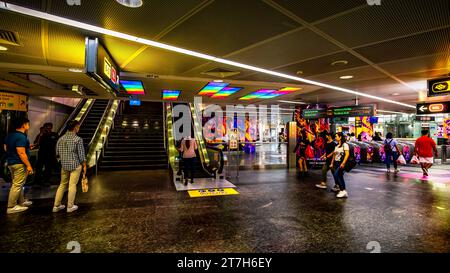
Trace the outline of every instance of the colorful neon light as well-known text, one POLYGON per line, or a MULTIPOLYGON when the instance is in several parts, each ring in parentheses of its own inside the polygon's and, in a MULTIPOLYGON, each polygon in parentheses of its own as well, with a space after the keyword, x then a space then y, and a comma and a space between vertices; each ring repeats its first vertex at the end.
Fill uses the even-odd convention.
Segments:
POLYGON ((123 87, 126 91, 128 93, 134 95, 144 95, 145 93, 145 91, 143 85, 141 81, 136 81, 120 80, 120 82, 123 87))
POLYGON ((224 88, 228 86, 230 84, 226 83, 210 82, 206 85, 206 86, 202 88, 198 94, 198 95, 204 96, 208 96, 210 97, 222 90, 224 88))
POLYGON ((262 89, 252 93, 240 98, 239 100, 249 100, 257 98, 260 99, 268 99, 277 97, 283 95, 289 94, 293 92, 295 92, 301 89, 302 88, 287 87, 276 90, 268 89, 262 89))
POLYGON ((219 98, 217 99, 225 98, 237 92, 243 88, 235 87, 225 87, 218 92, 211 96, 213 98, 219 98))
POLYGON ((162 96, 163 100, 166 100, 173 101, 177 100, 181 92, 180 90, 163 90, 162 92, 162 96))

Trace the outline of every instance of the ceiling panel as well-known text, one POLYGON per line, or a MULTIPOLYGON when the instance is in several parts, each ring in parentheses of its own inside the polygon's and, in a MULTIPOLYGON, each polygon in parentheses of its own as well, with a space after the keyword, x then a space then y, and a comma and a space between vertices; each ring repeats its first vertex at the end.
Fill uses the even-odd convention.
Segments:
POLYGON ((390 0, 382 2, 381 6, 370 6, 368 5, 364 8, 337 18, 315 25, 320 29, 341 42, 348 46, 353 47, 415 33, 428 30, 439 27, 450 26, 450 1, 446 0, 390 0))
POLYGON ((311 31, 306 29, 302 29, 260 45, 236 54, 232 54, 229 59, 236 61, 267 68, 277 67, 279 66, 313 57, 331 53, 332 52, 340 51, 340 48, 311 31))
POLYGON ((281 33, 289 31, 300 26, 299 24, 265 4, 261 1, 257 0, 228 0, 226 1, 216 1, 211 4, 183 23, 161 39, 163 42, 204 53, 220 56, 225 55, 239 49, 281 33))
POLYGON ((344 0, 346 1, 338 0, 273 0, 278 4, 289 10, 301 18, 309 22, 313 22, 357 7, 363 5, 367 5, 367 2, 364 0, 344 0))
POLYGON ((75 67, 79 67, 83 68, 85 63, 85 35, 78 31, 74 31, 72 28, 65 26, 57 24, 49 24, 48 31, 49 38, 48 43, 48 61, 50 65, 55 66, 75 67))
POLYGON ((445 52, 449 52, 450 48, 450 27, 444 29, 425 33, 418 35, 408 37, 389 41, 374 45, 356 49, 357 52, 374 62, 378 63, 401 59, 434 54, 445 52))
POLYGON ((159 74, 168 75, 176 75, 193 67, 204 63, 204 60, 194 57, 177 53, 176 53, 161 49, 150 47, 142 53, 136 58, 126 66, 126 70, 132 72, 139 72, 159 74))
MULTIPOLYGON (((43 54, 41 38, 41 24, 40 20, 35 19, 28 17, 18 15, 4 11, 0 11, 0 30, 16 32, 19 40, 20 46, 8 45, 0 44, 8 48, 8 53, 15 54, 24 55, 43 58, 43 54)), ((0 56, 2 56, 3 52, 1 52, 0 56)))
POLYGON ((408 59, 396 61, 379 64, 380 67, 384 69, 393 74, 406 74, 424 71, 429 71, 432 73, 450 73, 450 52, 442 53, 408 59))
POLYGON ((333 72, 319 75, 310 77, 305 77, 308 79, 330 84, 334 84, 340 86, 353 82, 358 81, 376 79, 384 78, 387 76, 370 66, 363 66, 365 67, 360 67, 343 70, 337 72, 333 72), (346 75, 351 75, 355 78, 347 80, 342 80, 338 77, 346 75))
POLYGON ((307 77, 315 75, 320 74, 347 69, 353 68, 361 66, 366 66, 367 64, 354 56, 347 52, 339 52, 339 53, 327 55, 322 57, 316 58, 277 69, 277 71, 285 73, 292 75, 296 75, 297 71, 301 71, 304 73, 298 76, 302 77, 307 77), (331 64, 336 61, 346 61, 349 62, 345 65, 333 65, 331 64))

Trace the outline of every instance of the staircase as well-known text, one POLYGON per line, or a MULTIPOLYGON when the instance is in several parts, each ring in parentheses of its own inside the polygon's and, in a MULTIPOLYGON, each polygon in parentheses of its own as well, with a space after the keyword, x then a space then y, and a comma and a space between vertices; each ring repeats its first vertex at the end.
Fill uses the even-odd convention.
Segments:
POLYGON ((86 154, 88 151, 88 146, 90 142, 93 137, 96 130, 107 107, 109 100, 104 100, 96 99, 86 117, 81 125, 78 135, 82 138, 86 154))
POLYGON ((163 112, 162 103, 148 102, 142 102, 141 106, 132 106, 126 105, 122 115, 116 115, 114 128, 110 133, 107 144, 104 151, 104 155, 101 160, 99 166, 99 170, 138 170, 161 169, 167 169, 168 165, 168 160, 166 151, 164 145, 163 112))

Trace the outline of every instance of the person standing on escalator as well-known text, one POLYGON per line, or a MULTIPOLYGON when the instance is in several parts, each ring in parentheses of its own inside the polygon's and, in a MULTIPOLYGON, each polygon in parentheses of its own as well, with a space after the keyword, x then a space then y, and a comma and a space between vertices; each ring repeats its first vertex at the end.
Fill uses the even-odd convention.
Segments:
POLYGON ((192 138, 189 136, 182 140, 180 151, 182 152, 183 156, 184 173, 185 177, 185 186, 187 186, 188 181, 188 177, 190 177, 191 181, 189 182, 194 183, 194 170, 196 158, 196 150, 198 149, 196 141, 192 138))

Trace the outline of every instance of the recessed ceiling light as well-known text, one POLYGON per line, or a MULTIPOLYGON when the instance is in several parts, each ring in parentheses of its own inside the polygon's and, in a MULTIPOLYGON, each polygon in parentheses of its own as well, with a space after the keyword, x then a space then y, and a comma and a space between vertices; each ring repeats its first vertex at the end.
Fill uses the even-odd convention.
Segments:
POLYGON ((304 72, 301 70, 300 70, 295 73, 298 75, 302 75, 304 72))
POLYGON ((393 96, 397 96, 401 94, 397 92, 390 94, 393 96))
POLYGON ((141 0, 115 0, 122 5, 127 6, 125 7, 137 8, 142 6, 143 5, 143 1, 141 0))
POLYGON ((348 63, 348 61, 344 60, 337 60, 339 61, 335 61, 330 64, 333 66, 340 66, 347 65, 348 63))
POLYGON ((346 75, 344 76, 340 76, 339 78, 344 80, 349 79, 351 79, 355 77, 351 75, 346 75))
POLYGON ((222 83, 224 81, 222 80, 213 80, 213 82, 222 83))
POLYGON ((0 51, 4 51, 8 50, 8 48, 1 46, 0 47, 0 51))
POLYGON ((78 68, 69 68, 68 71, 76 73, 80 73, 84 71, 83 70, 78 68))

